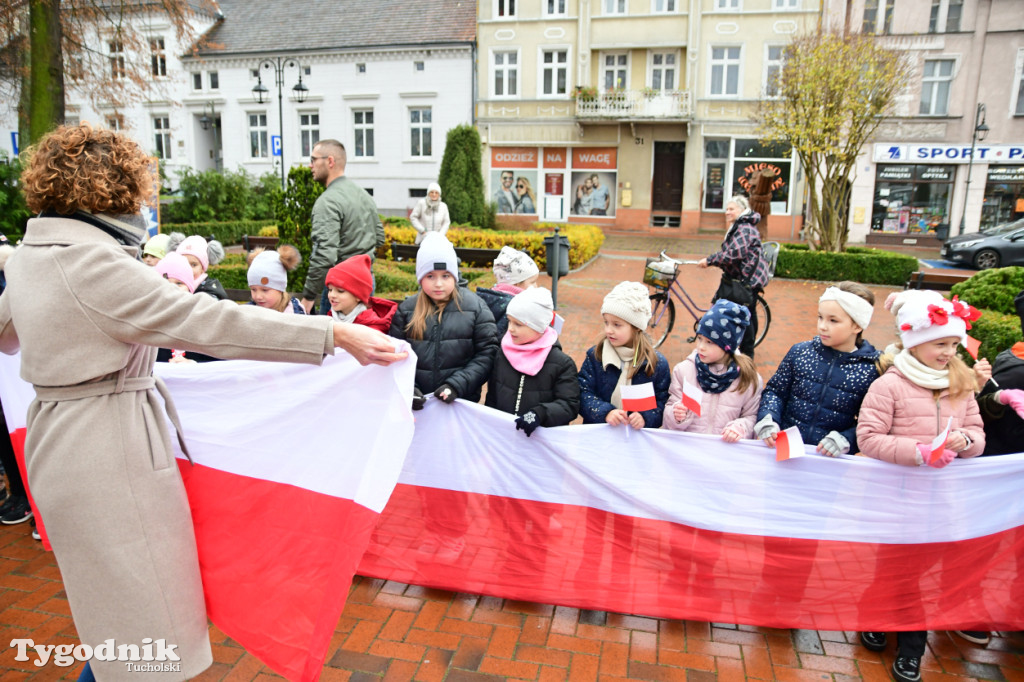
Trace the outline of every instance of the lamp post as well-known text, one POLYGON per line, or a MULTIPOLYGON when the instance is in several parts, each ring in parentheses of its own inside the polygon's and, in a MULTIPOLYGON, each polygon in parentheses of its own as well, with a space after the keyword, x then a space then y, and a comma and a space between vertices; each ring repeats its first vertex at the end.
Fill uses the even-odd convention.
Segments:
POLYGON ((986 108, 984 103, 979 103, 976 110, 975 125, 972 134, 972 145, 969 160, 965 191, 965 199, 957 234, 960 235, 964 233, 967 204, 973 164, 975 147, 976 143, 984 140, 990 129, 985 122, 986 108))
POLYGON ((296 100, 300 103, 304 102, 308 94, 308 87, 302 83, 302 71, 298 59, 290 57, 263 58, 258 68, 258 83, 251 89, 261 105, 264 97, 268 92, 267 88, 262 84, 262 70, 267 69, 273 69, 274 71, 279 103, 279 133, 280 145, 281 179, 282 191, 286 186, 284 163, 283 107, 283 96, 284 72, 286 68, 294 67, 298 70, 299 76, 298 83, 292 87, 296 100))
POLYGON ((202 116, 199 119, 199 123, 204 131, 209 130, 211 126, 215 129, 217 128, 216 113, 213 101, 207 101, 204 105, 202 116))

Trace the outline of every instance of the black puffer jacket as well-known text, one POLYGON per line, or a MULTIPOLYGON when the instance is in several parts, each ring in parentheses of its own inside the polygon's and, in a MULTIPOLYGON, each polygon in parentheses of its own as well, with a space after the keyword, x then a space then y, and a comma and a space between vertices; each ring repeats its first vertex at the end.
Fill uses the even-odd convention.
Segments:
POLYGON ((525 375, 513 367, 499 348, 489 382, 485 405, 517 416, 533 410, 538 416, 540 426, 548 427, 567 425, 578 416, 580 404, 580 394, 576 363, 562 350, 557 341, 550 351, 543 366, 536 376, 525 375), (522 381, 522 393, 517 411, 516 404, 520 387, 522 381))
POLYGON ((439 325, 436 313, 429 315, 422 339, 407 339, 406 327, 413 315, 419 293, 409 296, 399 304, 390 329, 390 336, 408 341, 417 355, 415 386, 425 394, 431 393, 444 384, 452 386, 458 398, 479 402, 482 387, 489 377, 497 348, 496 330, 492 314, 482 300, 468 289, 457 287, 459 300, 457 305, 453 300, 446 307, 439 325))

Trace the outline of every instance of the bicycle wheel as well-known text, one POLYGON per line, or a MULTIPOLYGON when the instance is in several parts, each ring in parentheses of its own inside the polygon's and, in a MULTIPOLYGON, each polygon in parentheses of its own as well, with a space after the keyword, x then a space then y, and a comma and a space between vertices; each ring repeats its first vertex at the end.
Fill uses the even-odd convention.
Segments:
POLYGON ((754 343, 755 347, 763 341, 767 334, 771 321, 771 311, 766 301, 759 292, 755 298, 755 310, 757 317, 758 328, 757 335, 754 343))
POLYGON ((665 340, 671 332, 675 321, 675 308, 674 303, 666 292, 651 294, 650 299, 652 307, 652 316, 646 332, 651 336, 654 347, 658 348, 665 340))

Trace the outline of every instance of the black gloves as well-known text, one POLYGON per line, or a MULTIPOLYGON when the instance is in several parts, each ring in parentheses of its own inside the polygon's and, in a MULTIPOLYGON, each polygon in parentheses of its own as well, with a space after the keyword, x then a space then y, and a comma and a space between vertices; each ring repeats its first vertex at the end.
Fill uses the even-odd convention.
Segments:
POLYGON ((443 384, 434 391, 434 396, 438 398, 447 404, 450 404, 458 397, 454 389, 449 384, 443 384))
POLYGON ((414 387, 414 395, 412 401, 412 410, 416 411, 418 410, 422 410, 425 404, 426 400, 422 392, 418 387, 414 387))
POLYGON ((528 411, 522 415, 518 416, 515 421, 517 430, 522 430, 528 438, 532 433, 540 424, 540 419, 536 412, 532 411, 528 411))

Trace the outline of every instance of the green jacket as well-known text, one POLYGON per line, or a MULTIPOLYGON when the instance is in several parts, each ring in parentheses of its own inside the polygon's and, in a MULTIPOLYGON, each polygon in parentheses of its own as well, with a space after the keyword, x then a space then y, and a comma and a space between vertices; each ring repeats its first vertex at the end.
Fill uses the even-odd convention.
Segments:
POLYGON ((373 258, 375 249, 385 243, 385 234, 374 200, 366 191, 342 175, 330 183, 313 205, 311 235, 312 248, 309 267, 303 291, 303 298, 317 300, 323 290, 326 275, 329 269, 342 261, 355 255, 368 254, 373 258))

